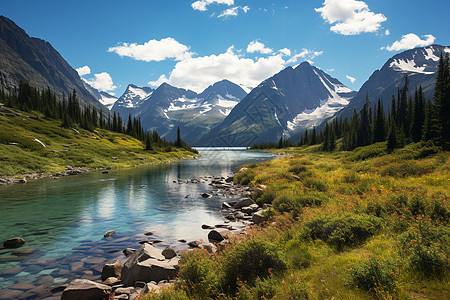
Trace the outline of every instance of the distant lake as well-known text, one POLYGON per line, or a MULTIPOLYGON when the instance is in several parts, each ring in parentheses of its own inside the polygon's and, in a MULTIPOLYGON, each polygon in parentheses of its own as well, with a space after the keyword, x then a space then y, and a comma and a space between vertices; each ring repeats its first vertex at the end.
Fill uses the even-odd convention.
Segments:
POLYGON ((23 237, 27 243, 19 249, 0 249, 0 289, 8 288, 10 285, 22 282, 38 285, 57 286, 73 279, 82 277, 95 279, 105 262, 116 258, 125 259, 121 251, 127 247, 136 248, 140 246, 139 241, 147 239, 158 239, 163 241, 157 247, 170 245, 178 249, 188 247, 178 239, 192 240, 199 239, 207 240, 207 231, 201 229, 202 224, 216 224, 223 223, 224 219, 219 209, 222 198, 214 196, 210 198, 202 198, 199 194, 211 192, 212 187, 205 183, 191 183, 186 180, 207 176, 230 176, 240 164, 261 162, 272 158, 272 154, 263 152, 247 151, 243 148, 199 148, 201 158, 182 161, 173 164, 122 170, 113 170, 106 174, 99 172, 92 172, 77 176, 62 177, 58 179, 42 179, 23 184, 17 184, 0 188, 0 242, 13 237, 23 237), (113 229, 118 233, 107 239, 103 238, 103 233, 113 229), (148 237, 143 234, 148 231, 153 231, 153 235, 148 237), (88 269, 94 271, 85 273, 88 269))

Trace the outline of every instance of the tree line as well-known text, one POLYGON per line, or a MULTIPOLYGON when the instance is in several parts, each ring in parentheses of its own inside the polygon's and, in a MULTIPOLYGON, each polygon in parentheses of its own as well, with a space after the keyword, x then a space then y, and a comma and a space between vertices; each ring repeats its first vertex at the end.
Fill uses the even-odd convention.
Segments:
POLYGON ((321 144, 322 151, 332 151, 336 149, 336 140, 342 138, 341 150, 350 151, 358 147, 365 146, 379 142, 387 142, 387 150, 391 151, 396 148, 400 148, 410 143, 431 141, 436 145, 440 146, 446 151, 450 150, 450 66, 448 53, 444 58, 441 53, 435 87, 433 101, 426 99, 421 86, 415 89, 413 97, 409 96, 409 79, 405 74, 403 86, 398 88, 397 95, 392 95, 391 107, 386 110, 380 98, 373 107, 369 101, 369 97, 366 93, 366 102, 359 112, 354 109, 352 117, 337 118, 326 123, 323 129, 319 133, 316 127, 305 131, 299 142, 294 145, 289 139, 280 138, 278 143, 269 143, 255 144, 253 148, 281 148, 293 146, 312 145, 321 144))
POLYGON ((129 116, 126 124, 121 116, 115 112, 111 115, 110 111, 106 114, 92 105, 82 106, 76 95, 76 90, 69 94, 67 98, 64 95, 61 100, 48 86, 45 90, 40 90, 32 86, 27 82, 21 82, 17 90, 11 93, 7 93, 2 89, 0 92, 0 101, 7 106, 21 110, 26 112, 35 111, 43 113, 45 117, 61 121, 61 126, 67 128, 72 128, 77 127, 92 131, 96 128, 106 129, 113 132, 122 133, 133 137, 143 142, 146 150, 152 150, 155 148, 160 148, 171 149, 171 147, 180 147, 192 152, 197 152, 182 140, 178 129, 177 141, 173 142, 168 141, 160 137, 156 130, 150 131, 145 131, 141 124, 141 120, 129 116))

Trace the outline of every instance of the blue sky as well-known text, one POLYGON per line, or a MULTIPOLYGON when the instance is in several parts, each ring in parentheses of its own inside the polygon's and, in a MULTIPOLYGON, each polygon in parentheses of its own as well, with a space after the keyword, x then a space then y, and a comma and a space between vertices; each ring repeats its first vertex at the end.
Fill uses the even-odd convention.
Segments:
POLYGON ((228 79, 245 87, 254 87, 261 81, 289 65, 294 66, 306 59, 357 91, 375 70, 381 68, 388 58, 406 49, 435 43, 450 46, 450 34, 448 28, 448 14, 450 2, 440 0, 368 0, 364 1, 350 0, 172 0, 131 0, 127 1, 105 0, 86 1, 24 0, 2 1, 0 13, 14 21, 31 36, 42 38, 50 42, 74 68, 79 68, 83 78, 99 89, 120 96, 130 82, 140 86, 157 85, 163 82, 201 92, 206 86, 222 79, 228 79))

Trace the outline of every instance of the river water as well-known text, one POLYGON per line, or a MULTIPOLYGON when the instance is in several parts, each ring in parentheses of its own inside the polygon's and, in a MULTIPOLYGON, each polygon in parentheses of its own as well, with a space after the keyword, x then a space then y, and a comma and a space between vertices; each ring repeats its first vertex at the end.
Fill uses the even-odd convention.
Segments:
POLYGON ((186 180, 207 176, 229 176, 241 164, 264 161, 273 158, 271 154, 263 152, 245 151, 241 149, 225 149, 199 148, 201 157, 194 160, 186 160, 168 165, 122 170, 114 170, 106 174, 95 172, 55 179, 42 179, 23 184, 0 187, 0 242, 13 237, 23 237, 27 243, 19 249, 0 249, 0 299, 3 290, 18 298, 39 298, 51 288, 66 283, 75 278, 98 279, 105 262, 118 258, 124 260, 122 250, 128 247, 138 248, 141 240, 162 240, 158 247, 169 245, 177 249, 187 248, 177 240, 207 239, 207 231, 201 229, 202 224, 220 224, 225 220, 219 210, 220 203, 225 199, 215 196, 205 199, 199 195, 204 192, 211 192, 212 188, 206 183, 191 183, 186 180), (102 236, 108 230, 114 230, 118 233, 107 239, 102 236), (153 232, 153 236, 144 236, 147 231, 153 232))

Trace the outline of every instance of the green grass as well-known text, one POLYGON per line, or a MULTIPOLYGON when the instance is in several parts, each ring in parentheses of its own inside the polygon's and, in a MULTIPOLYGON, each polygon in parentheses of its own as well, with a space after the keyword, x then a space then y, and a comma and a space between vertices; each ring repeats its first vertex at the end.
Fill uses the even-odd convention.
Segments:
POLYGON ((124 168, 169 162, 195 155, 187 151, 173 148, 170 152, 156 148, 152 151, 145 151, 141 142, 129 136, 100 129, 92 132, 80 129, 68 129, 60 127, 60 121, 49 119, 38 113, 24 113, 17 110, 18 116, 13 117, 0 115, 0 177, 39 173, 50 174, 65 170, 66 166, 83 167, 90 169, 104 168, 110 166, 114 168, 124 168), (46 148, 34 140, 39 140, 44 143, 46 148), (116 161, 111 157, 117 157, 116 161))
POLYGON ((271 150, 275 152, 281 151, 290 154, 273 161, 247 165, 247 170, 235 175, 235 181, 257 187, 252 198, 259 204, 273 204, 271 219, 266 224, 249 228, 247 235, 235 237, 225 249, 214 255, 206 255, 200 258, 192 251, 184 255, 181 266, 182 282, 166 294, 184 293, 193 299, 448 299, 450 295, 450 225, 450 211, 448 204, 450 197, 450 154, 428 144, 413 144, 387 154, 385 142, 347 152, 326 153, 319 151, 318 146, 271 150), (201 281, 192 275, 188 271, 196 268, 196 261, 201 265, 201 281), (259 269, 259 273, 248 277, 245 272, 259 269), (254 247, 255 240, 266 247, 254 247), (200 284, 186 284, 189 282, 200 282, 200 284))

